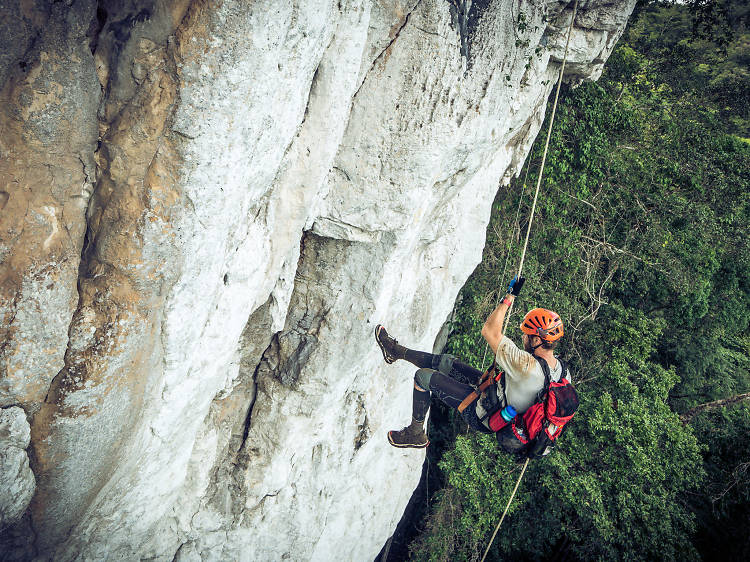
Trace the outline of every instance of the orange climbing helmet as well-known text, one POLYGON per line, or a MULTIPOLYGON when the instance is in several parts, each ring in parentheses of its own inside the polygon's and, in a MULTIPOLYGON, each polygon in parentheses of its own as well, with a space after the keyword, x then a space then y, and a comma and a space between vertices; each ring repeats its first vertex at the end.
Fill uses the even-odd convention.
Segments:
POLYGON ((553 342, 559 339, 563 336, 563 324, 558 314, 552 311, 542 308, 536 308, 529 311, 525 316, 520 326, 521 330, 526 334, 532 336, 537 336, 545 342, 553 342))

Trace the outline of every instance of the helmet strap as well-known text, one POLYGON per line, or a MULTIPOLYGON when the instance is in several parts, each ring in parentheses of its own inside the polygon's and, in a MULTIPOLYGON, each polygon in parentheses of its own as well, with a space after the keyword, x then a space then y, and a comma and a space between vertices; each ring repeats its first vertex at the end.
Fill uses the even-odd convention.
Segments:
POLYGON ((538 337, 540 340, 540 344, 538 344, 535 346, 531 346, 532 351, 536 351, 536 349, 540 347, 544 344, 544 340, 541 337, 537 336, 529 336, 532 337, 538 337))

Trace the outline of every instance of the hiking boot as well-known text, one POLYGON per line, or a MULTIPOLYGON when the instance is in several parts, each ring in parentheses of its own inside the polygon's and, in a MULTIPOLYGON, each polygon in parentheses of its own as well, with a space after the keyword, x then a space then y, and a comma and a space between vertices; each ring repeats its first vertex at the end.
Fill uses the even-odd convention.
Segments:
POLYGON ((399 431, 392 431, 388 432, 388 439, 390 444, 395 447, 402 448, 425 448, 430 444, 421 422, 412 422, 412 424, 399 431))
POLYGON ((406 347, 398 344, 397 340, 389 336, 386 330, 382 325, 378 324, 375 329, 375 338, 382 352, 385 362, 389 364, 394 363, 396 360, 405 358, 406 347))

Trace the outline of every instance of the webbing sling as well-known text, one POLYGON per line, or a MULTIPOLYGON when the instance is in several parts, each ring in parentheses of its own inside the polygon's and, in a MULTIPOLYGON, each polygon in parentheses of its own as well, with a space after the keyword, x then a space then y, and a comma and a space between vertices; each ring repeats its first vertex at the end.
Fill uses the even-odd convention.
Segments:
POLYGON ((479 384, 478 388, 470 393, 460 404, 457 409, 458 409, 459 413, 463 413, 465 409, 479 398, 486 389, 496 382, 496 371, 494 362, 484 373, 479 380, 479 384))

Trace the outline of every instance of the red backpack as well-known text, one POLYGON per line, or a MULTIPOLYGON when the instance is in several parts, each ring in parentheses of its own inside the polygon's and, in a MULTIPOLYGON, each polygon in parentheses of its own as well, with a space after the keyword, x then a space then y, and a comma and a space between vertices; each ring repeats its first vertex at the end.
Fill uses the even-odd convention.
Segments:
MULTIPOLYGON (((551 382, 549 366, 544 359, 534 356, 542 368, 545 379, 544 387, 539 392, 535 401, 524 413, 516 415, 510 422, 505 422, 499 410, 491 416, 489 422, 490 428, 495 431, 499 446, 507 452, 523 458, 535 458, 546 454, 554 445, 566 424, 572 419, 579 404, 577 393, 567 377, 568 372, 566 363, 560 360, 563 367, 559 382, 551 382)), ((505 394, 505 376, 503 372, 498 378, 498 386, 505 394)))

